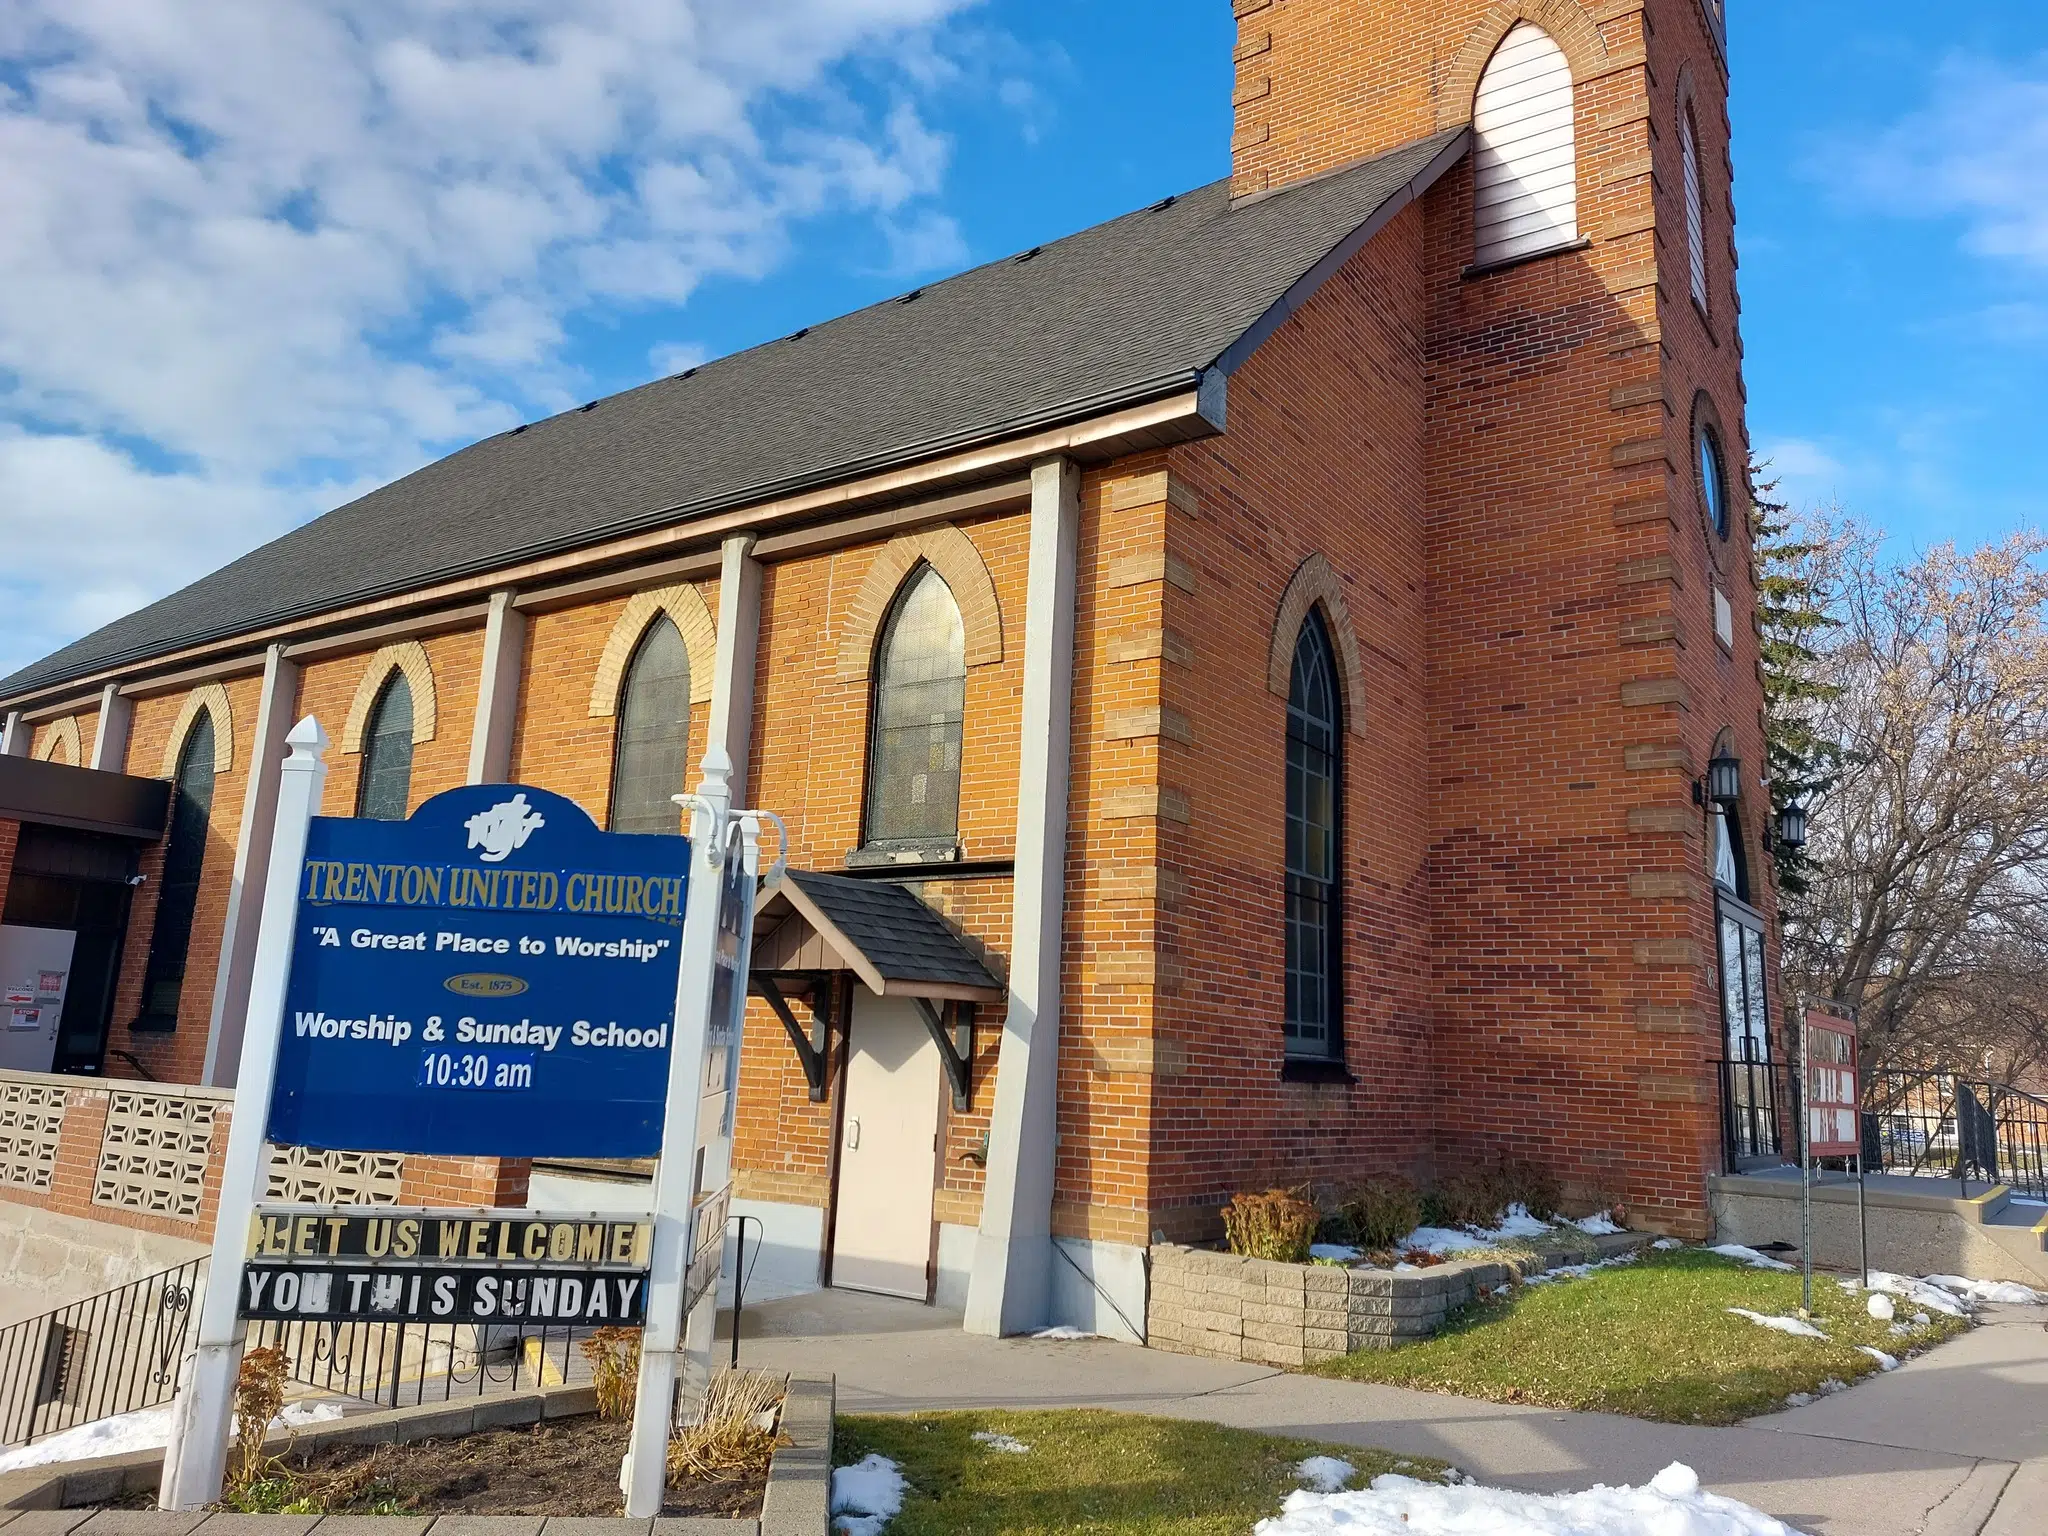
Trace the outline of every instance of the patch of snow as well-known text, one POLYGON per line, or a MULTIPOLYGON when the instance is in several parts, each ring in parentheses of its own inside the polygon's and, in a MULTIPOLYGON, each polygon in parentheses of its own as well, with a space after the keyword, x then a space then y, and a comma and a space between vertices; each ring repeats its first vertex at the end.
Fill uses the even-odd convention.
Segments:
MULTIPOLYGON (((169 1441, 173 1406, 168 1404, 79 1425, 0 1454, 0 1473, 54 1463, 145 1451, 164 1447, 169 1441)), ((272 1422, 271 1429, 290 1428, 337 1419, 343 1414, 340 1403, 330 1402, 292 1402, 272 1422)))
POLYGON ((2012 1282, 1979 1280, 1953 1275, 1929 1275, 1925 1283, 1976 1302, 2009 1305, 2048 1305, 2048 1294, 2024 1285, 2012 1282))
POLYGON ((1808 1321, 1793 1316, 1764 1315, 1744 1308, 1727 1308, 1726 1312, 1746 1319, 1760 1326, 1790 1335, 1826 1341, 1828 1336, 1808 1321))
POLYGON ((1873 1346, 1859 1344, 1856 1349, 1877 1361, 1882 1371, 1889 1372, 1899 1368, 1900 1361, 1895 1357, 1873 1346))
POLYGON ((1634 1253, 1626 1253, 1606 1260, 1577 1265, 1556 1267, 1544 1273, 1527 1277, 1524 1284, 1535 1285, 1558 1280, 1578 1279, 1597 1271, 1632 1264, 1639 1256, 1634 1253))
POLYGON ((1295 1471, 1299 1480, 1312 1491, 1321 1494, 1332 1494, 1344 1490, 1356 1475, 1356 1468, 1350 1463, 1339 1458, 1323 1455, 1309 1457, 1297 1464, 1295 1471))
POLYGON ((1034 1332, 1031 1337, 1035 1339, 1051 1341, 1072 1341, 1090 1339, 1098 1336, 1091 1332, 1071 1325, 1059 1325, 1034 1332))
POLYGON ((1362 1257, 1362 1251, 1354 1246, 1335 1244, 1312 1244, 1310 1250, 1311 1259, 1349 1262, 1362 1257))
POLYGON ((984 1430, 972 1432, 971 1440, 995 1452, 1007 1454, 1028 1454, 1030 1447, 1009 1434, 998 1431, 984 1430))
POLYGON ((1571 1536, 1598 1531, 1603 1536, 1796 1536, 1783 1522, 1739 1502, 1703 1491, 1693 1471, 1674 1463, 1642 1489, 1596 1486, 1581 1493, 1541 1495, 1464 1484, 1445 1486, 1394 1475, 1378 1477, 1369 1490, 1324 1494, 1301 1490, 1289 1496, 1279 1517, 1258 1522, 1254 1536, 1493 1536, 1571 1536))
POLYGON ((900 1511, 907 1484, 896 1462, 872 1452, 859 1463, 832 1471, 830 1489, 830 1512, 834 1525, 849 1536, 877 1536, 890 1519, 900 1511))
POLYGON ((1923 1309, 1941 1312, 1952 1317, 1965 1318, 1970 1315, 1967 1304, 1938 1287, 1916 1279, 1880 1271, 1871 1271, 1869 1278, 1869 1290, 1884 1292, 1911 1302, 1923 1309))
POLYGON ((1612 1220, 1611 1213, 1603 1211, 1575 1221, 1571 1224, 1588 1235, 1613 1235, 1626 1230, 1612 1220))
POLYGON ((1932 1320, 1927 1312, 1916 1312, 1911 1322, 1915 1328, 1923 1328, 1931 1325, 1932 1320))
POLYGON ((1816 1399, 1813 1394, 1803 1393, 1792 1393, 1784 1401, 1784 1406, 1790 1408, 1803 1407, 1812 1404, 1816 1399))
POLYGON ((1794 1270, 1795 1266, 1746 1246, 1731 1243, 1715 1246, 1707 1251, 1739 1261, 1755 1268, 1789 1272, 1794 1270))
POLYGON ((1552 1224, 1533 1217, 1523 1205, 1518 1203, 1509 1206, 1499 1226, 1488 1230, 1488 1235, 1495 1240, 1542 1236, 1552 1231, 1552 1224))
POLYGON ((1888 1294, 1873 1291, 1866 1300, 1866 1311, 1873 1320, 1890 1323, 1896 1316, 1896 1306, 1888 1294))
POLYGON ((1666 1251, 1678 1249, 1685 1246, 1682 1241, 1674 1238, 1666 1237, 1655 1240, 1650 1246, 1653 1250, 1666 1251))

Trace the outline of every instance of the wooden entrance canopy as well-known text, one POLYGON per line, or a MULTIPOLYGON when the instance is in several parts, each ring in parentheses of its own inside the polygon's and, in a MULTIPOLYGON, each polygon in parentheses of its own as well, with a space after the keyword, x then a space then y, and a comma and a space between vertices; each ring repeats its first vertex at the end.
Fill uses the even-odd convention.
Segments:
POLYGON ((777 1015, 799 1057, 814 1101, 826 1098, 829 1033, 839 975, 849 975, 876 996, 912 998, 938 1046, 957 1107, 965 1109, 970 1095, 975 1004, 1003 1002, 1008 992, 970 942, 908 888, 886 881, 791 870, 757 910, 749 991, 763 998, 777 1015), (794 991, 808 991, 812 1018, 808 1031, 796 1018, 787 996, 794 991))

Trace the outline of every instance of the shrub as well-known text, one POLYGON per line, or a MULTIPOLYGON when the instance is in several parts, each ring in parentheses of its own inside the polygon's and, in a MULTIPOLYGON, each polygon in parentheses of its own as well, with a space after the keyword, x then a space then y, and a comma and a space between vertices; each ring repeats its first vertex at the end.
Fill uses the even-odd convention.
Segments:
POLYGON ((675 1432, 667 1451, 668 1481, 700 1480, 717 1481, 755 1474, 765 1474, 778 1440, 777 1423, 784 1394, 784 1378, 769 1373, 725 1370, 711 1378, 697 1422, 675 1432))
POLYGON ((1503 1159, 1500 1171, 1500 1182, 1510 1204, 1522 1204, 1533 1218, 1547 1222, 1557 1219, 1562 1206, 1563 1193, 1560 1181, 1548 1167, 1532 1161, 1503 1159))
POLYGON ((1321 1217, 1315 1206, 1295 1193, 1276 1189, 1260 1194, 1238 1193, 1224 1211, 1223 1218, 1230 1251, 1234 1254, 1291 1263, 1306 1263, 1321 1217))
POLYGON ((264 1441, 270 1426, 283 1407, 289 1359, 276 1348, 258 1348, 245 1351, 238 1372, 233 1401, 236 1441, 226 1478, 228 1490, 238 1493, 256 1483, 265 1466, 264 1441))
POLYGON ((1390 1249, 1422 1223, 1422 1200, 1412 1185, 1401 1179, 1390 1178, 1364 1181, 1346 1193, 1339 1208, 1349 1233, 1349 1241, 1370 1252, 1390 1249))
POLYGON ((603 1327, 594 1331, 579 1347, 591 1364, 598 1414, 605 1420, 627 1419, 632 1414, 637 1385, 641 1333, 639 1329, 622 1327, 603 1327))
POLYGON ((1449 1227, 1488 1227, 1498 1222, 1509 1200, 1500 1181, 1489 1172, 1468 1170, 1453 1174, 1439 1181, 1424 1198, 1425 1218, 1430 1225, 1449 1227))

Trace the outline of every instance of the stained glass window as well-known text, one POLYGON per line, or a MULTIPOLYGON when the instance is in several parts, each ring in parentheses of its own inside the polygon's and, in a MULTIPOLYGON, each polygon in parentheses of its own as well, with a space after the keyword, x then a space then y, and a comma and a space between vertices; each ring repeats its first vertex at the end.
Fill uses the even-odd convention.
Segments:
POLYGON ((379 694, 371 712, 364 738, 357 815, 365 819, 402 820, 408 815, 413 748, 413 696, 404 672, 394 670, 379 694))
POLYGON ((618 709, 609 829, 617 832, 678 834, 681 830, 681 808, 670 798, 686 788, 691 679, 687 648, 675 624, 663 615, 651 624, 640 641, 628 666, 618 709))
POLYGON ((142 995, 141 1015, 133 1026, 140 1030, 170 1030, 176 1025, 208 836, 215 783, 216 743, 211 713, 202 712, 195 720, 178 760, 170 823, 142 995))
POLYGON ((1340 980, 1338 967, 1340 728, 1334 659, 1321 616, 1312 612, 1303 624, 1293 659, 1288 709, 1286 791, 1286 955, 1285 1044, 1289 1056, 1328 1059, 1339 1054, 1337 1023, 1340 980))
POLYGON ((966 675, 964 626, 954 595, 936 571, 927 566, 910 576, 884 628, 875 669, 866 824, 867 842, 876 845, 935 845, 957 843, 966 675))

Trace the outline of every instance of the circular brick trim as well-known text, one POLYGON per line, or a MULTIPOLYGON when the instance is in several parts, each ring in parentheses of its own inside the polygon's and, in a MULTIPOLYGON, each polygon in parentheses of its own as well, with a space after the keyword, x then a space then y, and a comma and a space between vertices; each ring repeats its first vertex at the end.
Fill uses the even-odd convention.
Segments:
POLYGON ((218 682, 198 686, 187 694, 166 741, 159 777, 174 781, 189 732, 202 711, 210 714, 214 733, 215 771, 219 775, 231 771, 234 764, 234 731, 232 710, 226 690, 218 682))
POLYGON ((689 662, 691 703, 702 704, 712 699, 716 673, 716 625, 708 605, 696 587, 684 584, 639 592, 630 599, 614 625, 598 664, 588 710, 590 718, 614 718, 628 666, 646 631, 658 617, 666 616, 676 627, 684 642, 689 662))
POLYGON ((837 677, 840 682, 865 681, 870 675, 878 636, 895 596, 908 576, 922 565, 929 565, 947 584, 960 610, 965 636, 965 664, 970 668, 1003 660, 1003 637, 1000 607, 992 578, 974 542, 956 525, 946 524, 893 538, 876 557, 851 604, 839 648, 837 677))
POLYGON ((76 716, 66 716, 49 723, 33 754, 37 760, 75 766, 82 766, 82 749, 79 723, 76 716))
POLYGON ((405 641, 383 647, 373 655, 361 678, 344 725, 341 743, 342 752, 355 755, 362 750, 369 717, 386 682, 393 670, 404 673, 412 695, 414 745, 434 740, 438 722, 437 695, 430 660, 424 647, 417 641, 405 641))
POLYGON ((1270 640, 1268 690, 1283 700, 1290 695, 1293 660, 1301 629, 1311 609, 1319 609, 1333 643, 1345 700, 1346 722, 1351 734, 1364 735, 1366 696, 1360 648, 1343 594, 1341 577, 1321 553, 1312 553, 1297 570, 1282 597, 1270 640))
POLYGON ((1543 29, 1564 52, 1576 84, 1606 66, 1611 56, 1598 27, 1578 0, 1500 0, 1471 28, 1438 93, 1437 122, 1438 130, 1470 123, 1479 82, 1486 66, 1510 30, 1524 20, 1543 29))

